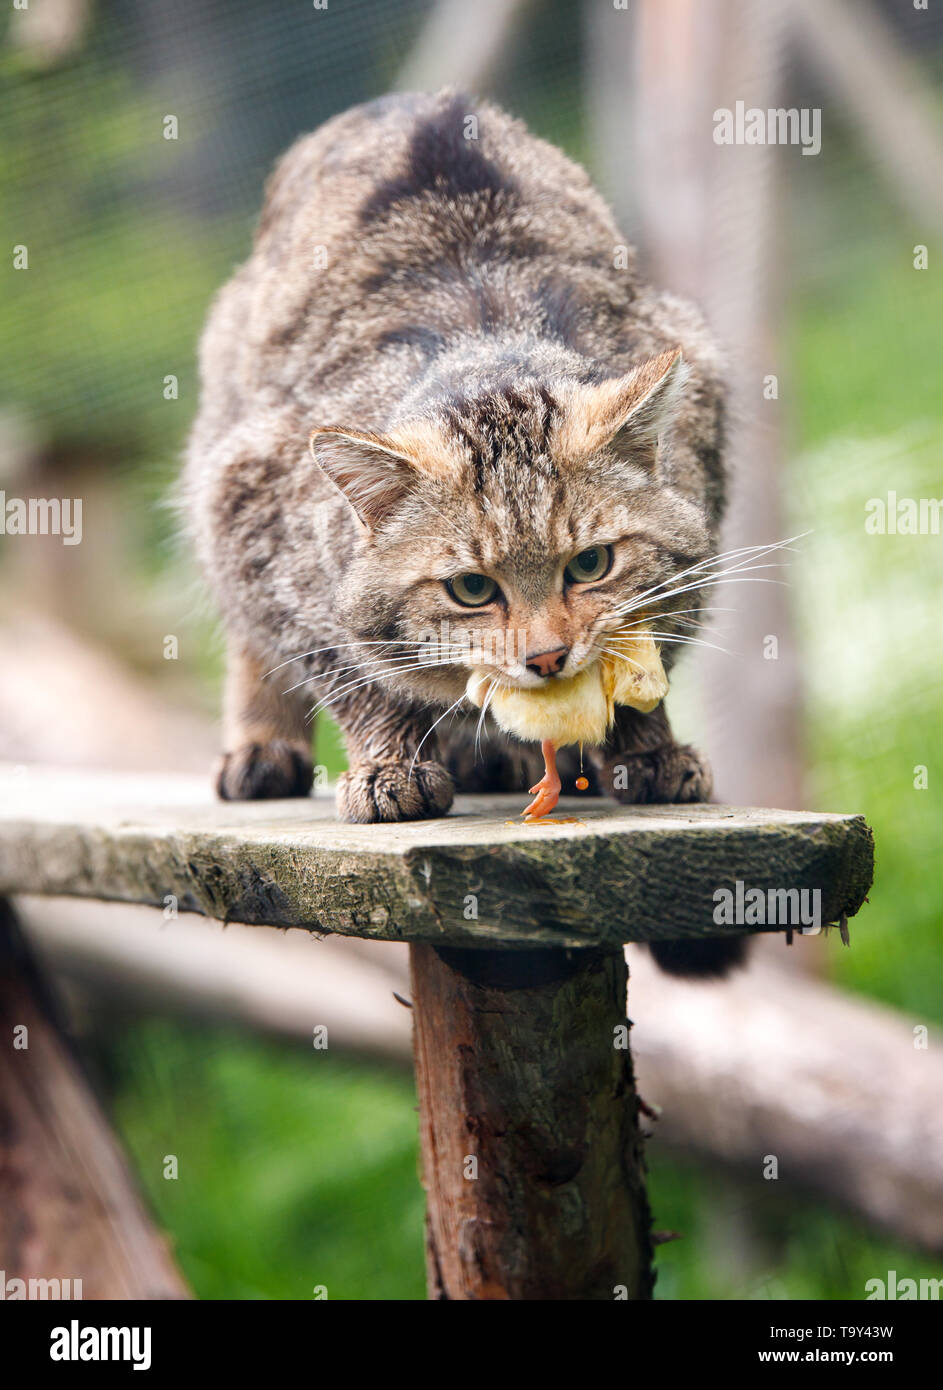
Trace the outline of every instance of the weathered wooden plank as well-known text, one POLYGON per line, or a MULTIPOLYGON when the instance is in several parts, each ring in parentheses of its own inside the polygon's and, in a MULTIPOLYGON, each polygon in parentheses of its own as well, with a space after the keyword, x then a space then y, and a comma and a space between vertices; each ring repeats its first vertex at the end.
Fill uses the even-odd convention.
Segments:
POLYGON ((717 889, 818 890, 823 923, 857 912, 870 885, 874 847, 863 817, 710 806, 622 807, 599 799, 565 799, 558 814, 574 820, 528 825, 520 822, 521 797, 458 797, 453 814, 435 821, 365 827, 338 823, 330 796, 283 802, 216 803, 202 779, 97 775, 28 768, 0 770, 0 893, 26 892, 88 897, 162 905, 171 896, 180 910, 256 925, 295 926, 362 937, 474 946, 614 947, 625 941, 784 929, 779 924, 717 926, 714 916, 717 889))

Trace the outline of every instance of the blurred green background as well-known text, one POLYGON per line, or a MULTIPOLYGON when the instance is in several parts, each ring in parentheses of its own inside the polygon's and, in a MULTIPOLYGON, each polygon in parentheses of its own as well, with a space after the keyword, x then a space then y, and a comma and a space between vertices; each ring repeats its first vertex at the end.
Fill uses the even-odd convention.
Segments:
MULTIPOLYGON (((213 712, 221 667, 221 640, 179 545, 168 499, 196 401, 195 346, 210 298, 247 250, 266 172, 291 140, 337 110, 385 90, 420 29, 426 3, 286 5, 275 20, 263 0, 193 6, 169 3, 77 5, 73 38, 43 43, 8 12, 0 69, 4 114, 0 190, 5 246, 28 245, 29 271, 7 270, 0 334, 0 437, 7 447, 1 486, 28 471, 69 495, 88 486, 108 494, 107 527, 87 511, 88 537, 46 600, 87 640, 105 644, 146 681, 213 712), (181 660, 170 675, 160 647, 165 632, 179 635, 181 660), (166 114, 178 116, 179 140, 162 138, 166 114), (178 378, 178 399, 164 397, 166 376, 178 378)), ((866 537, 862 501, 891 489, 914 498, 943 494, 943 403, 939 375, 943 291, 932 244, 928 272, 913 270, 912 245, 934 238, 902 217, 837 117, 819 160, 793 160, 785 222, 789 299, 783 358, 788 370, 790 447, 785 485, 792 531, 811 531, 790 574, 804 654, 809 801, 822 809, 863 811, 873 826, 878 850, 876 885, 852 951, 827 950, 828 968, 840 984, 896 1006, 916 1023, 943 1023, 940 960, 943 844, 943 647, 938 636, 943 557, 939 536, 866 537), (929 768, 929 788, 914 789, 916 766, 929 768)), ((325 1283, 332 1298, 391 1299, 425 1296, 413 1081, 395 1068, 319 1054, 228 1030, 152 1016, 131 1024, 101 1015, 87 1037, 116 1122, 193 1288, 201 1298, 305 1298, 325 1283), (162 1182, 159 1155, 180 1154, 186 1180, 162 1182)), ((860 1298, 866 1278, 889 1267, 929 1273, 927 1258, 892 1246, 860 1225, 776 1183, 777 1192, 667 1156, 655 1139, 649 1149, 655 1225, 684 1235, 658 1252, 659 1297, 860 1298), (749 1260, 736 1247, 739 1214, 750 1224, 749 1260)), ((593 152, 584 127, 578 8, 558 0, 533 12, 495 82, 497 95, 537 130, 592 166, 593 152)), ((29 577, 0 540, 5 612, 38 602, 29 577)), ((336 774, 343 761, 336 735, 319 730, 318 757, 336 774)), ((938 25, 920 55, 931 71, 940 65, 938 25)))

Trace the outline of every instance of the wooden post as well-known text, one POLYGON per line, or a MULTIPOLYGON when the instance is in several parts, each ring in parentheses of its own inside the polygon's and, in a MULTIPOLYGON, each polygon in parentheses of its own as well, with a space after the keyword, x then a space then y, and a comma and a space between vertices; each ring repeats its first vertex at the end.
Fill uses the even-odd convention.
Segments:
POLYGON ((420 1104, 423 1180, 427 1196, 427 1269, 430 1298, 485 1300, 645 1299, 653 1287, 650 1221, 625 1008, 627 973, 622 951, 478 951, 415 945, 411 947, 415 1063, 420 1104))

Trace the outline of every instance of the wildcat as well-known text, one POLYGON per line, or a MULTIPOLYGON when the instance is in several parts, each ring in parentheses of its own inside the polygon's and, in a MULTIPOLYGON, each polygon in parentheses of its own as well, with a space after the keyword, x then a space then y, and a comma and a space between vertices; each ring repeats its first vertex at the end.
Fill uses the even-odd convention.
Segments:
MULTIPOLYGON (((724 498, 722 369, 717 351, 694 308, 645 285, 607 207, 582 169, 495 106, 449 92, 385 97, 339 115, 289 149, 270 179, 252 254, 215 300, 201 345, 202 396, 184 471, 184 503, 197 550, 223 617, 229 644, 219 796, 240 799, 306 795, 313 781, 308 717, 314 705, 329 708, 344 733, 350 765, 338 784, 338 814, 357 823, 444 816, 455 790, 521 790, 541 771, 533 749, 490 728, 463 697, 472 664, 522 688, 575 673, 597 658, 609 634, 642 604, 657 617, 666 667, 700 620, 698 577, 713 557, 724 498)), ((620 707, 607 745, 586 751, 593 788, 628 802, 697 802, 711 795, 710 768, 693 748, 676 744, 661 706, 649 715, 620 707)), ((666 945, 655 952, 669 970, 718 974, 741 956, 735 940, 666 945)))

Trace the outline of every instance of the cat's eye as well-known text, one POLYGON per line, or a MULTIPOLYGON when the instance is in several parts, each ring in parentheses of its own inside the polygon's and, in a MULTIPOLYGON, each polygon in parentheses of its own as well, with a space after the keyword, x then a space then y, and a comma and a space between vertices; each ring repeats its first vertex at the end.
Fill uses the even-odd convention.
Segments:
POLYGON ((603 578, 611 566, 613 556, 611 546, 595 546, 580 552, 566 565, 565 578, 572 583, 587 583, 603 578))
POLYGON ((477 573, 469 573, 454 577, 446 582, 446 587, 454 599, 462 605, 473 607, 481 606, 493 600, 498 592, 498 584, 490 577, 477 573))

